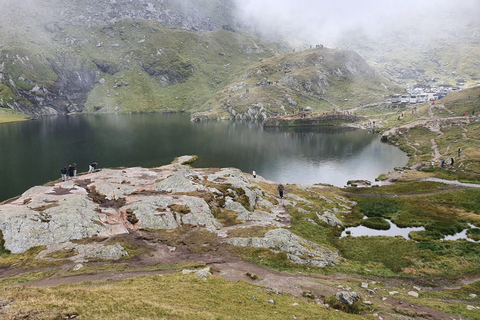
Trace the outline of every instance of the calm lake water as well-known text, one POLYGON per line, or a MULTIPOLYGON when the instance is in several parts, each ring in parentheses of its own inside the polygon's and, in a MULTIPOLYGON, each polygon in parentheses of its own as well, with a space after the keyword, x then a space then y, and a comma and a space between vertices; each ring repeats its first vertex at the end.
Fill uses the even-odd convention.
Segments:
POLYGON ((394 167, 405 165, 408 160, 407 155, 395 147, 380 142, 380 137, 363 130, 330 127, 309 129, 263 129, 261 123, 247 122, 218 122, 190 123, 188 115, 137 114, 133 115, 79 115, 60 117, 46 117, 38 120, 0 125, 0 201, 19 195, 29 188, 60 178, 60 171, 63 166, 76 163, 79 172, 88 171, 88 163, 99 162, 98 168, 107 167, 134 166, 153 167, 168 164, 177 156, 192 154, 200 156, 195 167, 235 167, 249 173, 256 170, 259 175, 269 180, 285 183, 325 183, 343 187, 348 180, 359 179, 374 180, 379 174, 392 171, 394 167))

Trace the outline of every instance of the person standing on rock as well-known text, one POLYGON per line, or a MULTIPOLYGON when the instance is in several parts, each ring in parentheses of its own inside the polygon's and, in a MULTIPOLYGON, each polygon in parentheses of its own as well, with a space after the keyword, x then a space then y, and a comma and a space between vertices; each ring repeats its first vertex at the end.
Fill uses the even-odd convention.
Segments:
POLYGON ((459 158, 462 151, 460 147, 458 147, 458 151, 457 152, 459 158))
POLYGON ((73 166, 73 178, 77 179, 76 178, 77 171, 76 164, 76 163, 73 163, 72 168, 73 166))
POLYGON ((70 180, 71 179, 73 179, 74 173, 74 169, 71 164, 70 166, 69 164, 68 171, 70 180))
POLYGON ((63 169, 61 169, 61 171, 62 181, 66 181, 67 179, 67 168, 65 165, 63 169))
POLYGON ((99 164, 95 162, 91 163, 89 166, 89 171, 87 172, 91 173, 89 172, 94 172, 96 170, 96 166, 99 164))
POLYGON ((253 170, 253 178, 256 178, 257 177, 256 170, 253 170))
POLYGON ((281 184, 279 184, 277 188, 279 192, 279 196, 282 200, 283 198, 284 186, 281 184))

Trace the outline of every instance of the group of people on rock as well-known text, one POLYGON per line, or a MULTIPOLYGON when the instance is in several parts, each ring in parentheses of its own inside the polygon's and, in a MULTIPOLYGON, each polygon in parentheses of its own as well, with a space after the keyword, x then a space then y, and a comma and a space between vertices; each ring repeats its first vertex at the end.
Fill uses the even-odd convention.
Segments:
MULTIPOLYGON (((77 170, 76 163, 72 163, 74 164, 68 166, 68 169, 67 166, 65 166, 61 170, 62 181, 66 181, 68 179, 75 179, 77 174, 77 170)), ((89 165, 89 173, 95 171, 98 164, 97 162, 94 162, 89 165)))

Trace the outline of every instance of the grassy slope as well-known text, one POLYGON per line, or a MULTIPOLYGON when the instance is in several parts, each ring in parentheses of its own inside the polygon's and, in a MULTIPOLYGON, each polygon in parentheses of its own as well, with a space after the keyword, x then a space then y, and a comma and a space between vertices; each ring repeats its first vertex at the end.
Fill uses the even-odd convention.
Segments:
MULTIPOLYGON (((4 57, 8 56, 4 72, 13 79, 18 89, 30 90, 35 83, 50 90, 57 78, 47 61, 75 73, 83 68, 98 70, 94 62, 108 67, 106 71, 114 74, 101 72, 99 77, 105 80, 104 84, 96 83, 88 96, 85 112, 152 112, 165 110, 208 111, 212 117, 230 117, 223 107, 229 105, 242 114, 253 104, 262 103, 271 113, 282 105, 289 109, 311 106, 317 112, 328 112, 335 108, 343 110, 355 106, 383 100, 384 96, 401 90, 378 76, 357 54, 328 49, 304 51, 284 54, 287 47, 283 44, 265 41, 243 32, 233 32, 222 29, 203 33, 166 29, 154 22, 147 21, 133 22, 120 22, 110 27, 93 27, 67 26, 43 41, 48 45, 43 47, 36 43, 26 42, 21 46, 13 40, 4 50, 4 57), (277 86, 258 85, 267 77, 269 81, 279 81, 277 86), (228 89, 242 82, 241 90, 233 91, 228 89), (353 66, 354 74, 349 74, 347 64, 353 66), (248 97, 242 95, 247 87, 251 90, 248 97), (293 99, 298 105, 290 105, 288 98, 293 99)), ((21 98, 6 84, 0 95, 6 101, 11 98, 31 107, 25 99, 21 98)))
MULTIPOLYGON (((260 103, 268 110, 281 112, 282 105, 287 113, 300 108, 310 107, 316 112, 329 112, 348 109, 364 104, 379 102, 383 101, 385 96, 402 89, 390 83, 376 74, 359 56, 352 52, 335 50, 324 48, 322 49, 313 49, 297 52, 292 52, 262 60, 254 65, 244 74, 222 91, 216 93, 214 97, 208 101, 209 111, 206 115, 213 117, 217 114, 222 114, 223 109, 232 108, 238 113, 243 113, 252 106, 260 103), (289 99, 295 100, 296 104, 291 104, 289 99), (271 81, 272 85, 268 85, 267 81, 271 81)), ((223 115, 227 114, 223 110, 223 115)))
MULTIPOLYGON (((131 22, 116 23, 113 27, 97 27, 87 28, 75 26, 69 26, 57 33, 48 47, 38 51, 36 46, 28 44, 20 48, 14 44, 3 52, 9 56, 4 73, 12 76, 18 89, 22 85, 18 79, 22 77, 42 87, 50 88, 56 79, 51 69, 45 67, 45 57, 57 64, 66 61, 65 68, 75 71, 81 68, 97 69, 93 62, 107 64, 116 74, 101 73, 99 78, 105 79, 105 84, 97 83, 88 97, 86 112, 113 112, 116 106, 122 112, 148 112, 166 110, 196 110, 210 98, 212 94, 222 88, 250 65, 264 58, 273 56, 274 52, 281 52, 282 46, 278 44, 264 41, 245 33, 227 31, 222 29, 212 32, 198 33, 163 28, 156 23, 147 21, 137 23, 131 22), (262 48, 261 52, 246 53, 248 48, 262 48), (32 74, 31 70, 46 70, 42 73, 32 74), (18 60, 17 55, 23 59, 23 63, 18 60), (37 57, 28 60, 23 57, 37 57), (145 69, 152 71, 150 76, 145 69)), ((1 90, 0 98, 20 100, 14 90, 1 90)), ((32 86, 24 89, 30 90, 32 86)))
POLYGON ((37 288, 23 288, 19 287, 6 290, 2 293, 2 299, 15 300, 14 307, 5 311, 5 317, 20 316, 32 316, 43 319, 57 319, 77 314, 83 319, 203 319, 294 319, 334 319, 364 319, 364 317, 333 312, 308 301, 286 295, 278 295, 261 287, 243 282, 231 282, 212 276, 206 281, 193 275, 170 275, 142 277, 121 281, 106 281, 65 286, 45 289, 37 288), (275 303, 267 303, 268 299, 273 299, 275 303), (298 302, 296 306, 291 305, 298 302))

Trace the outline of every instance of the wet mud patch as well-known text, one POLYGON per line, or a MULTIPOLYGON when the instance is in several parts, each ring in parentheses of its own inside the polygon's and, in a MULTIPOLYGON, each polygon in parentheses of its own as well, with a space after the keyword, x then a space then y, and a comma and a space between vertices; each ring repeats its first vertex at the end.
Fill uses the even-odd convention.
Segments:
POLYGON ((168 195, 168 193, 167 191, 163 191, 147 190, 141 190, 139 191, 135 191, 130 194, 133 195, 150 196, 167 195, 168 195))
POLYGON ((92 182, 92 180, 90 179, 84 179, 82 180, 76 180, 75 182, 78 186, 87 190, 88 192, 87 188, 88 190, 88 184, 89 186, 92 182))
POLYGON ((105 208, 111 208, 118 209, 125 205, 126 204, 126 200, 125 198, 113 199, 107 199, 105 195, 98 193, 95 186, 93 186, 89 188, 87 187, 86 189, 88 193, 88 195, 92 200, 94 202, 105 208))
POLYGON ((64 195, 71 194, 71 191, 76 189, 74 188, 63 188, 60 186, 55 188, 54 188, 53 192, 51 192, 46 194, 57 195, 64 195))

